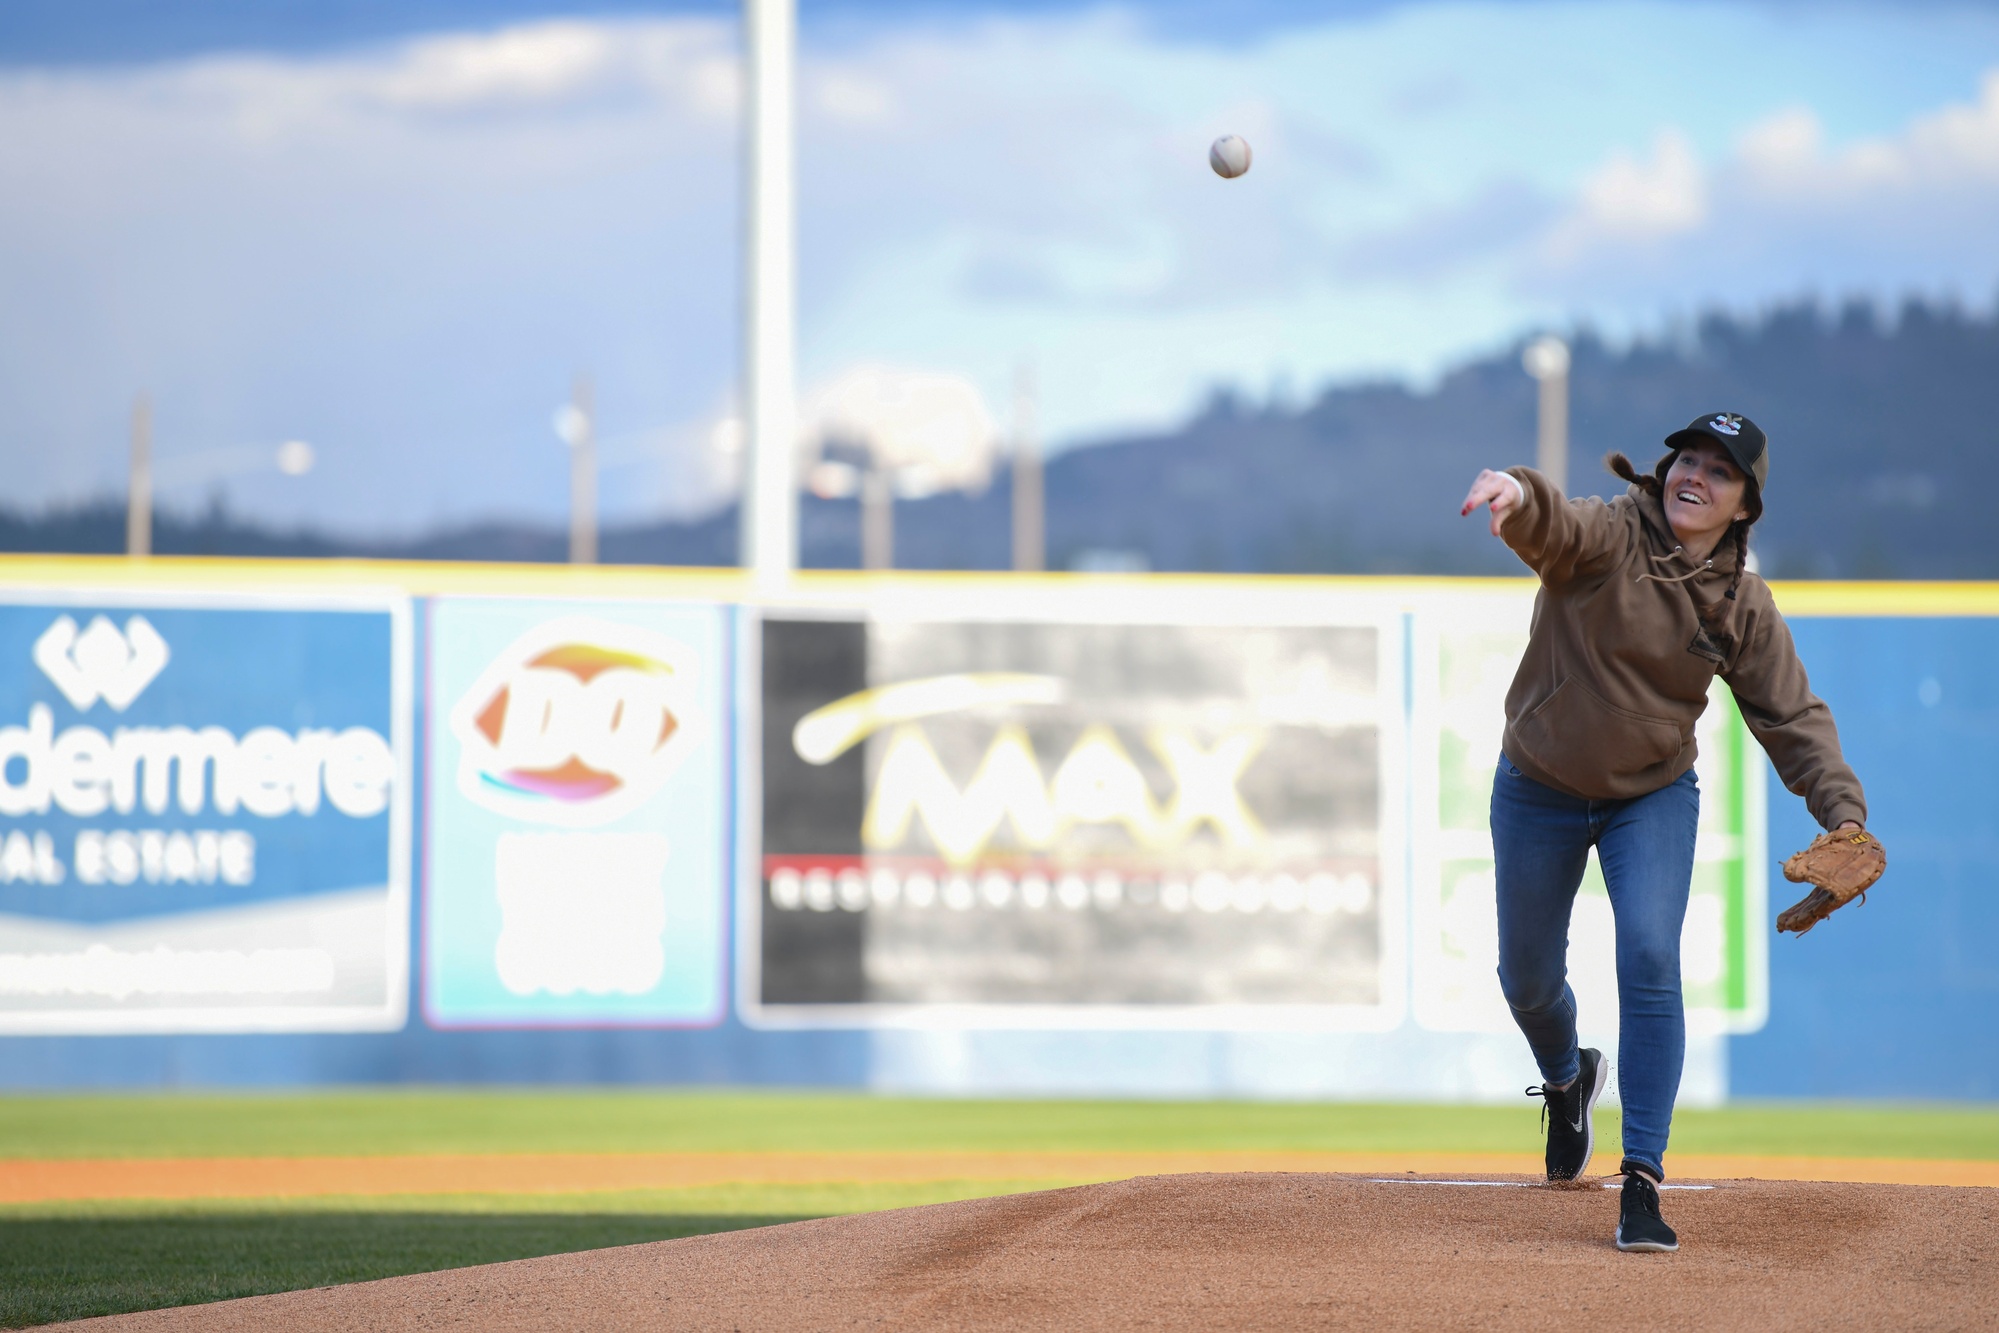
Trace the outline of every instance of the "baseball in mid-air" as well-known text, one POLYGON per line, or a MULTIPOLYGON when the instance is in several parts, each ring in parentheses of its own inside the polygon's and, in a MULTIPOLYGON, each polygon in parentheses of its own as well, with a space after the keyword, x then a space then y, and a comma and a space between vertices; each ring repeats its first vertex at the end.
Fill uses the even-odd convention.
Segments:
POLYGON ((1251 148, 1244 138, 1236 135, 1226 135, 1215 140, 1210 149, 1209 160, 1214 172, 1225 178, 1235 178, 1244 174, 1250 169, 1252 158, 1251 148))

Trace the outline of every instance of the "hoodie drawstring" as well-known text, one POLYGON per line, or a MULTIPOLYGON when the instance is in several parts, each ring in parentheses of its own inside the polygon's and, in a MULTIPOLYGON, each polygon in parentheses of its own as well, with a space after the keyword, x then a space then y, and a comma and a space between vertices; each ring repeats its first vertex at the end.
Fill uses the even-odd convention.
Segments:
MULTIPOLYGON (((1712 556, 1700 565, 1683 575, 1670 577, 1661 574, 1647 573, 1638 576, 1635 582, 1654 581, 1669 584, 1683 583, 1713 568, 1713 560, 1712 556)), ((1683 556, 1683 548, 1676 545, 1669 554, 1649 556, 1654 563, 1668 562, 1683 556)))

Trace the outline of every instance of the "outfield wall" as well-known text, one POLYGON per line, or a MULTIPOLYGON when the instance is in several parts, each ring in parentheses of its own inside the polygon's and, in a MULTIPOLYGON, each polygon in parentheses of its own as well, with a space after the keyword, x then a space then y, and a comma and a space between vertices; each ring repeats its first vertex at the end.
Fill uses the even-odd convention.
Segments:
MULTIPOLYGON (((1527 580, 808 574, 781 597, 761 597, 734 571, 11 557, 0 563, 0 1083, 3 1087, 432 1081, 818 1084, 919 1092, 1488 1099, 1515 1095, 1533 1072, 1492 979, 1491 863, 1484 813, 1504 691, 1532 603, 1527 580)), ((1718 688, 1701 734, 1703 814, 1684 955, 1691 1032, 1685 1096, 1999 1097, 1999 1042, 1986 1023, 1999 982, 1982 946, 1999 914, 1982 882, 1995 842, 1995 585, 1801 584, 1776 588, 1815 684, 1832 705, 1893 863, 1880 892, 1804 940, 1770 936, 1785 889, 1773 863, 1812 833, 1718 688)), ((1586 1040, 1616 1044, 1609 907, 1593 863, 1571 931, 1586 1040)))

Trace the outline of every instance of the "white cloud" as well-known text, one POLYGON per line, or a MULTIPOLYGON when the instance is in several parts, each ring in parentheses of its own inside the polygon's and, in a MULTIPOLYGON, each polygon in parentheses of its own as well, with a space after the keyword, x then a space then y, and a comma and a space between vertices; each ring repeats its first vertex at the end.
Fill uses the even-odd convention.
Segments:
POLYGON ((1604 167, 1583 182, 1578 193, 1577 216, 1568 224, 1577 234, 1558 232, 1552 240, 1560 249, 1583 248, 1593 239, 1646 241, 1687 232, 1705 223, 1709 212, 1706 183, 1692 145, 1685 134, 1670 128, 1658 134, 1649 157, 1642 160, 1623 148, 1616 151, 1604 167))
POLYGON ((1976 103, 1948 107, 1915 123, 1899 143, 1862 143, 1850 155, 1850 167, 1909 183, 1917 181, 1949 182, 1971 174, 1988 181, 1999 180, 1999 68, 1986 73, 1976 103))
POLYGON ((1817 115, 1809 107, 1793 107, 1780 112, 1752 126, 1739 137, 1737 151, 1744 166, 1757 175, 1770 178, 1788 174, 1797 163, 1815 158, 1820 152, 1824 138, 1823 127, 1817 115))
POLYGON ((149 80, 154 93, 167 101, 202 93, 252 113, 310 109, 323 114, 371 107, 392 111, 454 112, 547 109, 620 94, 645 93, 690 114, 733 118, 738 103, 739 67, 729 26, 711 21, 605 22, 554 20, 483 32, 456 33, 418 39, 384 50, 316 60, 228 57, 166 67, 149 80))
POLYGON ((372 79, 383 99, 393 104, 423 107, 459 107, 496 103, 547 102, 574 95, 606 78, 620 49, 612 33, 598 26, 563 21, 487 34, 453 35, 412 44, 397 63, 372 79))
POLYGON ((927 492, 946 488, 979 489, 989 482, 997 454, 1000 433, 977 386, 960 376, 862 364, 803 393, 800 404, 802 461, 817 462, 830 445, 863 450, 880 466, 910 474, 911 482, 927 492))
POLYGON ((1683 134, 1662 133, 1648 163, 1621 152, 1582 188, 1564 216, 1539 238, 1520 270, 1523 286, 1602 306, 1648 299, 1755 301, 1810 290, 1871 292, 1890 297, 1911 289, 1955 294, 1983 303, 1999 288, 1999 253, 1991 244, 1999 229, 1999 69, 1985 75, 1974 98, 1915 117, 1898 132, 1832 145, 1818 114, 1806 107, 1789 107, 1749 126, 1711 164, 1697 161, 1683 134))

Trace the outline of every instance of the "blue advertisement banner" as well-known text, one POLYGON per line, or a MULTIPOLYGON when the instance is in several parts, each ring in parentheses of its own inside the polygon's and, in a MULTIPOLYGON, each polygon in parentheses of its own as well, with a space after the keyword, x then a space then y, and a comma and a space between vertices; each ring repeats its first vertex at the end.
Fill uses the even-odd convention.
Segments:
POLYGON ((427 824, 422 951, 426 1018, 437 1027, 695 1026, 717 1024, 724 1014, 725 905, 729 880, 728 609, 714 605, 437 598, 428 611, 427 824))
POLYGON ((399 594, 281 600, 153 593, 79 598, 11 592, 0 611, 0 899, 0 1032, 358 1031, 400 1028, 407 1010, 409 816, 408 601, 399 594))

